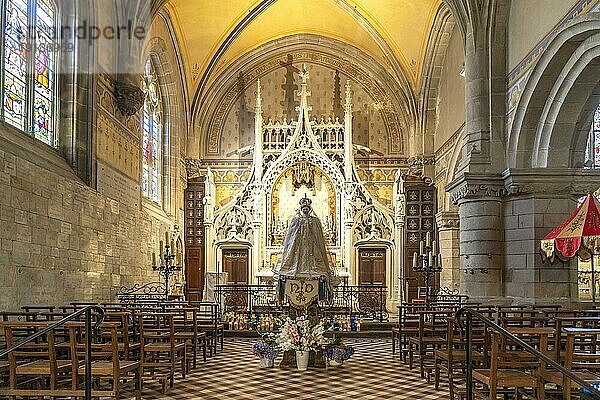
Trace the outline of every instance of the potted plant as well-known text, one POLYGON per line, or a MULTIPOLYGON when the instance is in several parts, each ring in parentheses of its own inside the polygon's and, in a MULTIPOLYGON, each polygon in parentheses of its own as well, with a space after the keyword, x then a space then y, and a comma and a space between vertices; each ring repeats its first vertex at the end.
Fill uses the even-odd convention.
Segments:
POLYGON ((329 366, 341 366, 343 362, 347 360, 351 357, 354 352, 354 348, 351 346, 349 346, 342 342, 339 336, 334 335, 332 342, 324 346, 323 351, 323 356, 327 361, 329 366))
POLYGON ((280 352, 278 344, 276 340, 277 338, 274 333, 264 333, 266 334, 261 334, 261 338, 258 342, 254 344, 252 350, 254 355, 260 358, 260 366, 264 368, 270 368, 274 366, 274 360, 280 352))
POLYGON ((310 350, 316 350, 326 341, 323 335, 325 330, 323 323, 312 324, 305 316, 299 316, 294 320, 287 318, 283 323, 278 338, 278 342, 282 350, 286 351, 295 349, 297 366, 298 370, 307 370, 310 350))

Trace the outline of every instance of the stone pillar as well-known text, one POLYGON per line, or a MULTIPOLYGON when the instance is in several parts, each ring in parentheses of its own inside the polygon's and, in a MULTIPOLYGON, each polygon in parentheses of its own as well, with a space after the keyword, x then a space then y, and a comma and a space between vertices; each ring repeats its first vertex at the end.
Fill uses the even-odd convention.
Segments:
POLYGON ((215 239, 214 234, 214 215, 216 196, 216 187, 213 174, 209 166, 206 173, 205 182, 205 196, 203 200, 204 208, 204 226, 205 238, 204 242, 205 250, 205 267, 207 272, 217 272, 217 263, 216 254, 214 246, 215 239))
POLYGON ((439 247, 439 252, 441 259, 442 270, 440 274, 440 287, 446 287, 452 290, 460 290, 460 280, 462 272, 460 263, 460 244, 459 217, 458 212, 446 211, 441 211, 436 214, 436 221, 438 229, 439 247))
POLYGON ((499 197, 481 196, 469 196, 459 200, 460 232, 460 267, 462 271, 460 282, 460 292, 469 296, 473 299, 492 299, 503 295, 503 284, 502 280, 503 266, 503 240, 504 232, 502 226, 502 202, 499 197))
POLYGON ((395 245, 394 264, 397 265, 396 272, 396 278, 393 282, 393 286, 396 287, 397 298, 400 302, 404 302, 408 300, 408 293, 406 292, 405 271, 406 266, 405 263, 405 248, 404 231, 406 215, 406 201, 403 183, 402 171, 399 169, 396 173, 393 187, 394 195, 394 225, 395 229, 394 238, 395 245))

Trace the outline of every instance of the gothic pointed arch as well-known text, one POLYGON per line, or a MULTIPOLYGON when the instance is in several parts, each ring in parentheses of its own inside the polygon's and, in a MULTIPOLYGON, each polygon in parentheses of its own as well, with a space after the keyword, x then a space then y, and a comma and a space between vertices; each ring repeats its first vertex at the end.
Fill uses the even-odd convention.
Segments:
POLYGON ((582 167, 586 142, 593 113, 600 100, 598 89, 600 85, 600 48, 597 44, 600 33, 599 14, 591 13, 573 20, 554 36, 532 70, 519 101, 511 129, 508 144, 508 166, 514 168, 532 168, 540 167, 571 168, 582 167))

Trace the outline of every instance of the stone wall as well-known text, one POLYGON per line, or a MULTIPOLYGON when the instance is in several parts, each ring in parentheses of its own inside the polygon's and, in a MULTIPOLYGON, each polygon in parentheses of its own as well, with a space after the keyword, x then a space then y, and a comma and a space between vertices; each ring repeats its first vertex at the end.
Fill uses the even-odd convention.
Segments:
POLYGON ((569 211, 575 210, 577 206, 572 197, 559 198, 559 195, 546 198, 515 198, 505 202, 503 206, 503 217, 505 228, 505 270, 504 274, 505 288, 505 295, 517 302, 531 302, 531 299, 549 299, 553 301, 577 301, 578 297, 576 280, 577 276, 575 261, 572 270, 569 263, 564 264, 558 261, 554 263, 547 262, 543 263, 539 254, 540 246, 540 240, 566 219, 569 211))
MULTIPOLYGON (((16 309, 25 304, 63 304, 72 301, 106 301, 114 299, 115 292, 121 285, 130 286, 134 283, 153 281, 158 278, 151 268, 151 251, 157 248, 158 240, 167 228, 167 224, 151 217, 141 209, 102 195, 85 185, 73 174, 69 177, 68 166, 55 154, 47 154, 54 157, 58 167, 42 165, 35 153, 26 158, 19 155, 19 147, 3 139, 0 143, 0 310, 16 309)), ((36 152, 53 153, 52 149, 40 143, 32 142, 31 145, 36 152)), ((1 132, 5 139, 9 135, 20 135, 17 140, 30 141, 23 133, 1 132)))

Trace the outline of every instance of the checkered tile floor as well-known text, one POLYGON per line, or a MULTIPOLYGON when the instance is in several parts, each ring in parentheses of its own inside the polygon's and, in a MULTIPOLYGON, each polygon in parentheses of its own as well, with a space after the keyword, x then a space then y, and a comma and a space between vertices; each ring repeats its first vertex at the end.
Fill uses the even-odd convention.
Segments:
POLYGON ((276 361, 274 369, 260 369, 258 360, 251 354, 252 339, 228 338, 225 343, 225 349, 213 357, 202 363, 183 380, 179 375, 174 387, 169 394, 163 396, 159 382, 145 382, 142 396, 143 400, 164 399, 259 399, 263 400, 278 399, 385 399, 440 400, 448 399, 448 390, 444 387, 437 391, 419 376, 418 369, 410 371, 406 365, 400 361, 397 354, 393 358, 391 352, 391 341, 384 339, 348 339, 347 342, 355 347, 355 355, 340 368, 312 369, 303 372, 295 370, 282 370, 277 367, 281 356, 276 361))

